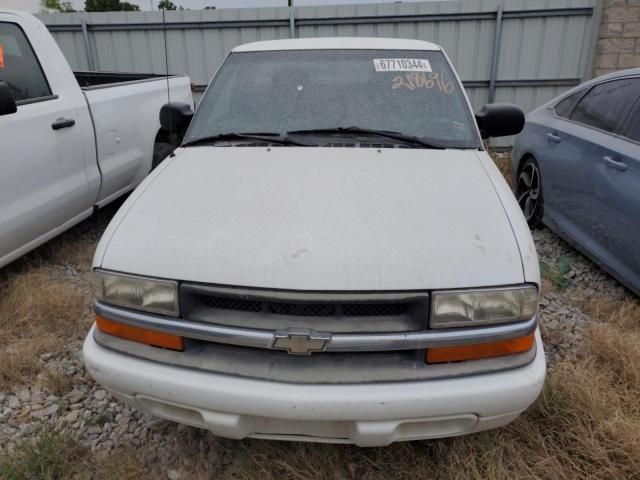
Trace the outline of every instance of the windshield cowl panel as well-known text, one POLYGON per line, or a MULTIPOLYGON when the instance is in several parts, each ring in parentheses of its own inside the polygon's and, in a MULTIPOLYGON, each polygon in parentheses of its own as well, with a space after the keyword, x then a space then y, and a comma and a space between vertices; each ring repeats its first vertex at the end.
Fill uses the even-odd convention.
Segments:
POLYGON ((273 143, 332 146, 341 141, 363 145, 382 143, 411 148, 482 148, 473 117, 459 82, 442 52, 432 51, 355 50, 288 50, 232 53, 220 69, 200 104, 184 140, 184 145, 199 143, 203 139, 228 135, 233 132, 274 132, 273 143))

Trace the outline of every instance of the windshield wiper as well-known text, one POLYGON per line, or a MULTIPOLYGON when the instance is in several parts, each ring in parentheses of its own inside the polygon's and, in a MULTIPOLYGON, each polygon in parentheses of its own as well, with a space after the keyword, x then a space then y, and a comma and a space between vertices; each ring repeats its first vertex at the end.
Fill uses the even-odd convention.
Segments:
POLYGON ((289 131, 288 130, 287 135, 303 134, 325 134, 346 133, 350 133, 374 135, 394 139, 408 144, 412 144, 417 147, 436 149, 446 149, 447 147, 427 139, 403 134, 399 132, 363 128, 355 126, 348 127, 326 128, 289 131))
POLYGON ((184 147, 202 144, 214 143, 218 141, 241 139, 255 140, 286 145, 305 146, 318 146, 316 145, 297 141, 292 139, 287 136, 282 136, 278 133, 267 132, 249 133, 240 133, 230 132, 210 136, 206 136, 185 142, 180 146, 184 147))

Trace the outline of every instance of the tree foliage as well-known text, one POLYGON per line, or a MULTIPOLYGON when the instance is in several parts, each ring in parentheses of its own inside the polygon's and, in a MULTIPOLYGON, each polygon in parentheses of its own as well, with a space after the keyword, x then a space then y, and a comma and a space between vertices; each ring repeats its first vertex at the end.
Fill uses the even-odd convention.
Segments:
POLYGON ((128 2, 120 2, 121 8, 124 11, 139 11, 140 9, 138 5, 132 4, 128 2))
POLYGON ((177 8, 175 4, 170 0, 160 0, 158 4, 158 9, 161 10, 177 10, 177 8))
POLYGON ((42 0, 42 4, 45 9, 61 12, 65 12, 67 13, 72 12, 76 12, 72 5, 71 1, 49 0, 42 0))
POLYGON ((95 12, 118 11, 138 11, 140 10, 139 6, 130 3, 125 1, 115 0, 85 0, 85 12, 95 12))

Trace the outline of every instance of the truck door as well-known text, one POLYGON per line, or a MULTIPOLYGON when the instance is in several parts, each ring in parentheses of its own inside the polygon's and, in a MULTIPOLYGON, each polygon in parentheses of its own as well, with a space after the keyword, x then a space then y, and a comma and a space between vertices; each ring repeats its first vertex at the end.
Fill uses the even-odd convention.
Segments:
POLYGON ((0 13, 0 81, 7 84, 16 101, 17 112, 0 116, 0 267, 63 230, 76 219, 91 213, 96 186, 89 182, 85 165, 87 156, 92 156, 83 137, 90 125, 90 119, 82 118, 78 102, 68 87, 74 87, 81 93, 77 84, 63 87, 60 79, 55 78, 60 72, 55 65, 43 65, 42 60, 57 61, 55 50, 50 56, 45 47, 56 48, 48 33, 38 31, 38 23, 31 24, 23 16, 0 13), (52 44, 42 43, 48 39, 52 44))

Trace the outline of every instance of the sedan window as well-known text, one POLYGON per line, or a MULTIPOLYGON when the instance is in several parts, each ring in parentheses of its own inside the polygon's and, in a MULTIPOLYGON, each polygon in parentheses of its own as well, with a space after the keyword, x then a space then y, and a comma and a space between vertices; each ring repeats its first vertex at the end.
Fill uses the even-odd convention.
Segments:
POLYGON ((628 123, 628 130, 624 134, 625 137, 640 143, 640 103, 637 103, 635 110, 631 117, 630 121, 628 123))
POLYGON ((592 88, 589 92, 578 104, 572 112, 571 120, 609 132, 616 132, 622 125, 626 119, 640 92, 640 80, 633 78, 626 78, 602 83, 592 88))
POLYGON ((569 119, 576 105, 579 101, 585 94, 585 90, 582 90, 567 97, 558 103, 554 108, 556 114, 561 117, 569 119))

